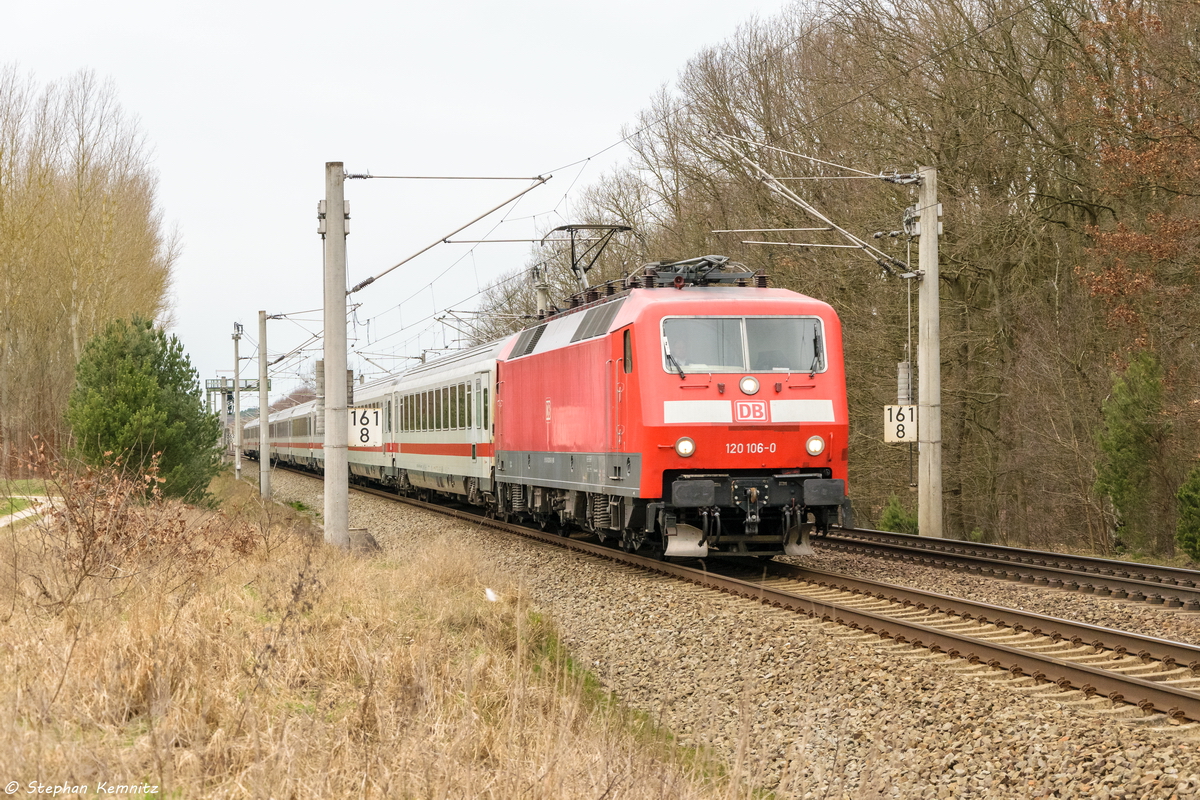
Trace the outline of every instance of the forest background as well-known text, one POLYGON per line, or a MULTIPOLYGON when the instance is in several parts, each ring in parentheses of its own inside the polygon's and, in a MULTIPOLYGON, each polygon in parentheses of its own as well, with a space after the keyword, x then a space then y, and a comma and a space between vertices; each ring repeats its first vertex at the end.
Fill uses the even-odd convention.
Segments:
MULTIPOLYGON (((767 190, 735 151, 746 153, 842 226, 861 236, 897 229, 916 192, 793 154, 878 174, 935 165, 946 219, 941 245, 943 424, 947 534, 957 537, 1111 551, 1116 544, 1168 556, 1174 548, 1177 496, 1200 453, 1195 307, 1200 170, 1197 34, 1200 6, 1195 0, 866 1, 797 3, 778 16, 748 24, 722 45, 697 54, 629 128, 630 162, 585 189, 574 210, 578 221, 631 225, 637 232, 608 248, 591 281, 632 273, 648 262, 719 252, 770 274, 772 282, 832 302, 843 320, 851 407, 851 487, 861 523, 875 522, 894 493, 910 508, 908 449, 882 443, 881 407, 895 402, 896 362, 907 359, 907 286, 851 251, 744 244, 723 229, 814 227, 814 221, 767 190), (757 143, 732 145, 722 135, 757 143)), ((68 437, 63 414, 82 346, 111 319, 138 314, 167 323, 167 288, 178 245, 162 224, 143 142, 103 85, 87 72, 39 91, 12 69, 0 71, 0 442, 8 466, 35 435, 54 445, 68 437)), ((533 302, 530 280, 499 282, 482 306, 494 335, 508 324, 502 314, 529 312, 533 302)), ((561 260, 549 263, 559 299, 576 288, 561 260)), ((899 260, 910 260, 904 237, 885 239, 899 260)), ((814 234, 780 235, 778 241, 836 242, 814 234)))
MULTIPOLYGON (((746 26, 727 42, 697 55, 627 131, 633 155, 628 164, 586 188, 579 221, 629 225, 639 234, 615 239, 590 276, 591 283, 633 272, 645 262, 719 253, 769 273, 771 282, 833 303, 843 322, 851 421, 851 489, 860 525, 878 521, 893 494, 911 510, 909 448, 883 443, 882 407, 896 402, 896 362, 909 360, 908 287, 859 251, 746 244, 741 240, 844 244, 832 232, 714 233, 728 229, 810 228, 822 224, 772 192, 741 156, 749 156, 838 224, 862 237, 900 229, 904 208, 916 204, 916 189, 862 177, 936 166, 945 222, 940 247, 941 342, 946 535, 1039 546, 1174 553, 1179 490, 1200 456, 1196 286, 1200 224, 1200 63, 1196 47, 1200 5, 1192 0, 1089 2, 1085 0, 863 0, 794 6, 783 15, 746 26)), ((529 313, 535 305, 530 280, 497 283, 484 306, 494 318, 484 337, 503 331, 506 313, 529 313)), ((529 267, 548 269, 560 297, 578 288, 563 259, 535 257, 529 267)), ((896 259, 914 264, 916 247, 888 235, 896 259)))

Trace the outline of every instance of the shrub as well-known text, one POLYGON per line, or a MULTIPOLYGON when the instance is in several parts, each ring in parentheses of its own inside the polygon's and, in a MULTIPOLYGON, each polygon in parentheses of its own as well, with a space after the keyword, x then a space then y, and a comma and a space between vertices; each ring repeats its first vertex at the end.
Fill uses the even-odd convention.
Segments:
POLYGON ((1178 514, 1176 530, 1176 543, 1194 561, 1200 561, 1200 468, 1195 468, 1189 473, 1187 478, 1176 494, 1178 502, 1178 514))
POLYGON ((204 412, 197 375, 177 338, 152 325, 151 321, 134 317, 133 321, 117 320, 89 342, 76 368, 76 387, 71 393, 67 416, 73 430, 76 455, 91 466, 107 468, 120 463, 126 471, 144 470, 155 458, 163 496, 200 498, 219 469, 220 423, 216 415, 204 412))
POLYGON ((1161 367, 1153 354, 1141 353, 1132 360, 1124 374, 1115 379, 1111 395, 1102 404, 1104 423, 1098 442, 1103 455, 1097 467, 1096 492, 1112 501, 1121 535, 1128 545, 1136 549, 1170 550, 1170 540, 1162 541, 1162 534, 1169 531, 1170 498, 1171 490, 1159 465, 1165 461, 1165 447, 1172 427, 1163 414, 1163 384, 1161 367))
POLYGON ((917 514, 906 509, 898 496, 894 494, 889 497, 888 502, 880 518, 879 525, 881 530, 916 535, 919 531, 917 514))

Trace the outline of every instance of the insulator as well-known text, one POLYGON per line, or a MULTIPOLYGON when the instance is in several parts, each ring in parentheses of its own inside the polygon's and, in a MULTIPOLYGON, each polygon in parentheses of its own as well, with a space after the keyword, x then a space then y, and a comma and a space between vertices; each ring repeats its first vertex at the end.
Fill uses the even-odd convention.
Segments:
POLYGON ((739 277, 736 281, 736 286, 741 287, 745 287, 747 284, 745 278, 739 277))
POLYGON ((574 308, 579 307, 580 303, 578 296, 571 296, 569 303, 569 307, 574 308))
POLYGON ((593 302, 599 298, 599 294, 597 290, 593 289, 588 289, 585 295, 585 302, 593 302))
POLYGON ((768 288, 768 276, 762 272, 755 273, 755 282, 757 288, 768 288))
POLYGON ((652 289, 656 287, 656 275, 652 274, 647 274, 645 281, 645 288, 652 289))
POLYGON ((609 283, 605 285, 605 291, 607 296, 613 296, 616 292, 616 288, 613 283, 609 283))

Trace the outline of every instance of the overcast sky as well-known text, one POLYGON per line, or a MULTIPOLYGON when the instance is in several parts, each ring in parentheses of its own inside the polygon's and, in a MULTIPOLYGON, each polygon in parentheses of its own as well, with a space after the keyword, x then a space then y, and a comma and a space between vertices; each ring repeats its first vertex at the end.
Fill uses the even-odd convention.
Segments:
MULTIPOLYGON (((232 374, 232 325, 245 324, 242 356, 256 354, 258 309, 274 314, 318 309, 322 302, 322 247, 315 216, 327 161, 344 161, 347 171, 389 175, 555 175, 546 185, 525 196, 498 228, 500 214, 487 219, 455 238, 529 238, 549 224, 565 224, 570 195, 628 155, 620 146, 585 164, 561 169, 614 145, 659 88, 671 84, 691 56, 726 39, 753 16, 772 17, 786 0, 695 1, 613 0, 600 4, 514 0, 510 2, 267 2, 218 0, 193 4, 123 0, 76 2, 6 3, 0 33, 0 63, 15 62, 42 86, 85 68, 113 81, 123 109, 137 118, 153 149, 161 210, 184 244, 173 278, 174 327, 203 380, 232 374)), ((443 308, 470 308, 473 296, 495 278, 525 263, 529 245, 441 245, 358 293, 353 349, 366 353, 415 353, 451 342, 455 334, 429 318, 443 308)), ((522 189, 525 183, 360 180, 345 184, 352 215, 347 255, 350 286, 393 265, 522 189)), ((268 352, 279 355, 321 330, 320 312, 268 324, 268 352)), ((273 400, 312 364, 294 360, 274 381, 273 400)), ((256 377, 257 364, 247 361, 242 377, 256 377)), ((404 363, 371 355, 383 367, 404 363)), ((351 364, 378 370, 352 355, 351 364)))

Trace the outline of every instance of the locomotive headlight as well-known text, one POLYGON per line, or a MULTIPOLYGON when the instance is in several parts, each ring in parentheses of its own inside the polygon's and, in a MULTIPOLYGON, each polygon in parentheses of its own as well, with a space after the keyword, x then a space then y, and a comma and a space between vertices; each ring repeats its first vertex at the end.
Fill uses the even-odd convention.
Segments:
POLYGON ((805 446, 808 454, 814 457, 821 454, 825 448, 825 442, 822 437, 815 435, 808 438, 805 446))
POLYGON ((675 444, 674 448, 677 454, 682 457, 689 457, 693 455, 696 448, 694 440, 689 437, 681 437, 675 444))
POLYGON ((740 379, 739 386, 742 392, 747 395, 754 395, 759 391, 760 385, 758 380, 752 376, 747 376, 740 379))

